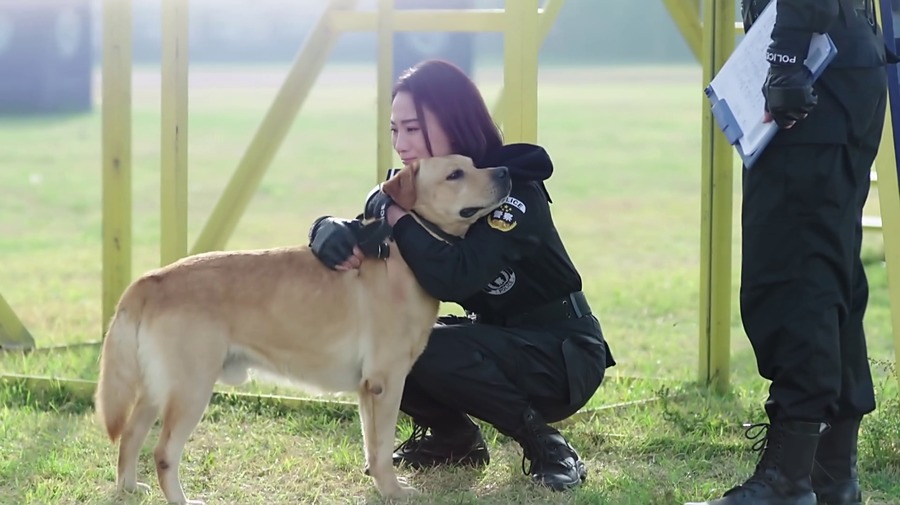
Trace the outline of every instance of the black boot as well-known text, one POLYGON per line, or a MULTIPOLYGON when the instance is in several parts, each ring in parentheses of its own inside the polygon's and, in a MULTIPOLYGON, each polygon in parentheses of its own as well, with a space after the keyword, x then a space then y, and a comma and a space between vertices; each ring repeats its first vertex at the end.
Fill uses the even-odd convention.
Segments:
POLYGON ((410 437, 395 450, 393 457, 394 465, 402 465, 417 469, 444 465, 481 467, 489 464, 490 458, 488 450, 479 427, 470 421, 470 425, 463 429, 451 431, 439 431, 416 424, 410 437))
POLYGON ((752 439, 763 437, 754 444, 754 449, 762 451, 760 460, 753 475, 744 483, 726 492, 722 498, 708 502, 686 504, 689 505, 816 505, 816 496, 812 488, 810 476, 818 442, 823 424, 793 421, 775 421, 770 424, 758 424, 749 426, 746 437, 752 439), (753 435, 754 430, 759 430, 753 435))
POLYGON ((524 474, 530 475, 534 482, 548 487, 556 491, 562 491, 576 487, 586 479, 586 468, 577 453, 557 430, 547 425, 536 411, 529 409, 524 413, 524 422, 522 428, 514 434, 514 438, 519 442, 523 449, 522 469, 524 474), (526 469, 525 462, 527 458, 531 464, 526 469))
POLYGON ((827 432, 823 433, 820 439, 811 476, 813 488, 817 496, 819 505, 862 505, 862 498, 858 480, 857 463, 857 444, 860 419, 849 419, 835 422, 827 432))

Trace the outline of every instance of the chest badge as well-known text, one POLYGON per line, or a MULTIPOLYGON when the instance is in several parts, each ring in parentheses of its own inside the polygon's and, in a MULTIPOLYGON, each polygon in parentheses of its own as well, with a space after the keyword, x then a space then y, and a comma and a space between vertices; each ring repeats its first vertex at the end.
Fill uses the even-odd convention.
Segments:
POLYGON ((503 203, 488 216, 487 221, 489 226, 502 232, 509 232, 517 226, 517 219, 525 213, 525 205, 519 200, 509 196, 503 203))

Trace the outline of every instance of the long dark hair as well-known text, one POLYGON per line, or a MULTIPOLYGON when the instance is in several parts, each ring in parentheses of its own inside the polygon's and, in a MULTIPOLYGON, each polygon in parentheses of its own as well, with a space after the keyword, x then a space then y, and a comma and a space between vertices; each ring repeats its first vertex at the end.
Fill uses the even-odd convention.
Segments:
POLYGON ((426 107, 433 113, 448 136, 455 153, 470 157, 477 162, 490 150, 501 147, 503 142, 500 130, 493 120, 482 96, 472 80, 458 66, 443 60, 426 60, 409 69, 402 74, 393 88, 392 99, 400 92, 406 92, 410 94, 414 102, 419 123, 425 139, 426 145, 431 155, 431 145, 422 107, 426 107))

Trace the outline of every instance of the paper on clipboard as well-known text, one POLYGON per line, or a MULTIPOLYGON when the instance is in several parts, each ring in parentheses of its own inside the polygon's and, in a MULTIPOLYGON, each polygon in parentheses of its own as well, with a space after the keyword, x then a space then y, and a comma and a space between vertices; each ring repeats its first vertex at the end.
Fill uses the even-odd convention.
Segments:
MULTIPOLYGON (((770 2, 735 49, 726 62, 709 84, 705 91, 711 103, 714 117, 731 144, 735 145, 746 166, 750 167, 774 135, 778 128, 774 122, 764 123, 765 100, 761 91, 769 68, 765 53, 771 41, 771 34, 775 23, 777 2, 770 2)), ((814 34, 811 40, 810 49, 805 64, 817 79, 838 52, 828 34, 814 34)))

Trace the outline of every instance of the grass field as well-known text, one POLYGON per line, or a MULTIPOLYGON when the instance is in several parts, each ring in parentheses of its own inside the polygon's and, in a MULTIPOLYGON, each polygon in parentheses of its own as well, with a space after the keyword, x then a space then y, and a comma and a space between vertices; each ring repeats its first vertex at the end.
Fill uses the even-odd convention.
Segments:
MULTIPOLYGON (((576 492, 558 496, 532 488, 521 472, 518 445, 488 429, 494 462, 484 471, 401 472, 425 492, 419 503, 472 503, 677 504, 689 499, 713 498, 748 475, 756 461, 740 423, 761 420, 767 384, 757 377, 754 359, 741 328, 736 299, 739 265, 739 171, 735 171, 732 348, 733 393, 710 397, 692 384, 697 370, 700 216, 700 68, 691 67, 585 69, 542 67, 540 89, 540 141, 554 158, 557 172, 549 182, 555 222, 584 278, 584 289, 619 362, 589 408, 657 397, 657 401, 601 410, 566 424, 564 431, 589 465, 589 482, 576 492)), ((72 117, 0 119, 0 291, 42 347, 99 340, 101 326, 100 111, 72 117)), ((379 503, 370 481, 365 475, 356 411, 341 405, 310 405, 298 411, 240 398, 217 398, 187 447, 182 474, 187 493, 215 503, 379 503)), ((374 162, 376 122, 374 70, 369 68, 329 66, 316 85, 228 245, 231 249, 303 243, 309 223, 321 214, 355 215, 376 180, 374 162)), ((115 451, 92 418, 92 406, 79 397, 53 390, 39 394, 13 383, 0 386, 0 504, 161 503, 147 443, 140 473, 155 489, 149 497, 121 497, 114 493, 115 451)), ((189 135, 189 244, 194 241, 275 94, 285 69, 269 67, 223 68, 192 69, 189 135)), ((863 248, 872 290, 866 324, 881 408, 865 421, 861 438, 861 464, 867 504, 900 503, 900 401, 892 374, 893 346, 880 235, 870 232, 863 248)), ((159 202, 160 124, 158 75, 150 68, 135 72, 133 125, 134 275, 159 264, 159 202)), ((79 347, 67 351, 0 356, 0 372, 95 380, 97 347, 79 347)), ((501 82, 497 69, 484 68, 475 76, 491 103, 501 82)), ((297 394, 284 387, 253 384, 239 390, 297 394)), ((405 438, 411 428, 404 418, 397 438, 405 438)))

